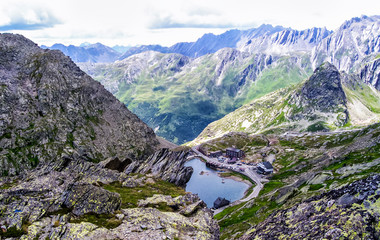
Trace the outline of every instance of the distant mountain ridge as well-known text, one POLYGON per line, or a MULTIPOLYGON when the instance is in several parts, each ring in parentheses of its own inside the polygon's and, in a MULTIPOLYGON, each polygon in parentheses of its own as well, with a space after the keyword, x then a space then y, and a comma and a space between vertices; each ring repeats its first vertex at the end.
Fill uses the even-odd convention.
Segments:
POLYGON ((94 44, 85 44, 81 46, 74 46, 72 45, 66 46, 62 44, 55 44, 50 47, 45 46, 41 46, 42 48, 54 50, 58 50, 62 51, 65 55, 69 56, 73 61, 77 63, 81 62, 102 63, 113 62, 117 60, 122 54, 111 48, 100 43, 96 43, 94 44))
POLYGON ((183 42, 177 43, 170 47, 165 47, 158 45, 143 45, 138 47, 134 47, 130 49, 121 56, 120 60, 124 59, 135 54, 141 53, 145 51, 156 51, 162 53, 178 53, 184 55, 188 57, 195 58, 200 57, 207 54, 214 53, 223 48, 236 48, 240 42, 254 38, 264 35, 270 35, 276 32, 282 31, 284 28, 281 26, 275 26, 264 24, 259 27, 246 30, 238 30, 236 29, 227 31, 219 35, 215 35, 211 33, 205 34, 195 42, 183 42))
POLYGON ((328 61, 335 65, 339 70, 343 70, 347 72, 353 72, 361 68, 363 60, 365 62, 379 56, 380 50, 380 16, 364 16, 360 17, 356 17, 346 21, 335 31, 329 36, 322 40, 312 51, 312 63, 314 68, 323 62, 328 61))
POLYGON ((287 28, 263 25, 256 29, 244 30, 231 30, 219 35, 207 34, 192 43, 179 43, 169 48, 155 45, 132 48, 123 56, 130 56, 114 63, 100 64, 79 64, 81 68, 101 83, 155 130, 157 134, 179 144, 193 139, 210 123, 251 101, 273 91, 299 83, 309 77, 315 68, 324 62, 331 62, 340 71, 365 75, 359 79, 379 90, 380 55, 379 50, 379 29, 380 17, 376 16, 371 17, 364 16, 346 21, 335 33, 324 28, 313 28, 300 31, 287 28), (181 53, 168 53, 174 50, 181 53), (190 128, 182 126, 191 124, 190 128))

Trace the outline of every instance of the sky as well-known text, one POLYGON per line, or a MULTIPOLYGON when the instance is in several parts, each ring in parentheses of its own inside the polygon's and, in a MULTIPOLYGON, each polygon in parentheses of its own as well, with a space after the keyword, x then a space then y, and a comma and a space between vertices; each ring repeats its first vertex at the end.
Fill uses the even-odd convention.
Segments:
POLYGON ((78 45, 84 42, 93 43, 100 42, 109 46, 119 45, 130 46, 149 44, 159 44, 165 46, 170 46, 178 42, 188 42, 195 41, 205 33, 220 34, 230 29, 244 29, 255 28, 263 24, 279 25, 299 30, 315 27, 325 27, 330 30, 335 30, 346 20, 363 15, 380 15, 380 0, 320 0, 316 1, 302 0, 153 0, 13 0, 0 0, 0 32, 19 33, 29 38, 40 45, 50 46, 55 43, 78 45))

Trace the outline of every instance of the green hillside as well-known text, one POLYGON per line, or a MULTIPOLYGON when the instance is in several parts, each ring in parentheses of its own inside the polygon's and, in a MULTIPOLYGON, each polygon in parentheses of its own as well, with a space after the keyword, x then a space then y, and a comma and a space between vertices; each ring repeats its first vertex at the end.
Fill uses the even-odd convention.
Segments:
POLYGON ((106 64, 96 65, 86 71, 113 92, 118 99, 125 103, 128 108, 154 129, 158 135, 179 144, 192 140, 210 123, 220 118, 253 99, 260 97, 275 90, 299 83, 309 75, 311 70, 307 61, 307 56, 291 57, 269 57, 265 55, 258 55, 250 56, 233 49, 223 49, 216 53, 192 60, 178 54, 164 54, 152 52, 141 54, 113 64, 106 64))

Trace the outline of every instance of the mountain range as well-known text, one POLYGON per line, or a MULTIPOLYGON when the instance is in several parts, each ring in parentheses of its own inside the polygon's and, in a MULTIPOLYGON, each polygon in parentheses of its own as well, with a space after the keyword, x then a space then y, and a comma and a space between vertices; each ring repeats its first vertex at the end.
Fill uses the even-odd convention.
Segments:
POLYGON ((116 61, 121 55, 121 53, 114 49, 104 45, 100 43, 94 44, 84 44, 80 46, 74 46, 72 45, 66 46, 62 44, 55 44, 50 47, 44 46, 40 46, 45 49, 59 50, 72 59, 75 63, 84 62, 96 63, 100 62, 103 63, 112 62, 116 61))
MULTIPOLYGON (((231 31, 218 36, 206 35, 203 42, 183 44, 182 51, 201 55, 187 56, 180 53, 142 52, 107 64, 101 59, 76 64, 59 50, 42 49, 21 35, 0 33, 0 238, 21 239, 277 239, 380 239, 380 95, 379 16, 363 17, 348 20, 334 33, 320 27, 302 31, 262 25, 261 30, 231 31), (257 196, 235 202, 215 215, 196 194, 186 193, 184 187, 193 174, 193 167, 184 166, 196 147, 203 152, 223 150, 229 146, 244 150, 247 165, 240 163, 237 172, 226 172, 222 175, 245 178, 238 173, 263 161, 271 161, 274 172, 268 176, 255 176, 259 179, 246 194, 257 191, 257 196), (177 143, 189 141, 192 148, 170 144, 157 137, 155 132, 177 143), (206 41, 221 41, 214 45, 206 41)), ((91 49, 91 45, 85 44, 79 48, 91 49)))
MULTIPOLYGON (((302 31, 264 25, 258 28, 244 31, 230 31, 218 36, 205 35, 196 42, 191 46, 229 46, 196 58, 192 58, 178 53, 162 53, 154 51, 148 51, 130 56, 123 60, 107 64, 96 64, 80 63, 80 67, 94 78, 100 82, 161 136, 173 142, 181 144, 193 139, 210 123, 222 117, 249 102, 266 94, 291 85, 297 84, 306 79, 312 74, 314 69, 326 61, 332 62, 339 70, 353 73, 358 71, 379 56, 379 16, 368 17, 364 16, 360 18, 354 18, 346 22, 334 32, 329 31, 324 28, 314 28, 302 31), (222 44, 214 44, 218 39, 222 44)), ((375 76, 370 79, 362 80, 375 86, 378 81, 375 76)), ((184 47, 181 51, 186 52, 188 48, 184 47)))

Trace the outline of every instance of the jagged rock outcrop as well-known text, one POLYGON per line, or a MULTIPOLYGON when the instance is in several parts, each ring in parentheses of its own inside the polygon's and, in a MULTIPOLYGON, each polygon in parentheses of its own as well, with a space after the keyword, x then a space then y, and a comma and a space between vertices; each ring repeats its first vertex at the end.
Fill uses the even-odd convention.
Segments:
POLYGON ((374 87, 378 90, 380 91, 380 58, 377 59, 364 65, 361 70, 359 74, 362 81, 363 82, 374 87))
POLYGON ((337 126, 343 126, 348 121, 347 102, 346 96, 342 86, 341 76, 338 70, 330 63, 326 62, 317 68, 312 75, 303 85, 301 90, 292 96, 289 100, 289 104, 296 105, 288 115, 291 120, 297 120, 306 119, 311 122, 317 118, 321 121, 332 123, 337 126), (324 113, 328 116, 323 116, 324 113))
POLYGON ((361 17, 357 17, 344 22, 336 31, 326 38, 317 46, 313 50, 311 60, 314 68, 321 64, 323 62, 328 61, 335 65, 339 70, 349 72, 357 71, 364 58, 365 60, 368 56, 380 53, 380 16, 363 16, 361 17))
POLYGON ((40 163, 46 163, 58 160, 65 155, 77 154, 89 161, 97 162, 113 156, 121 158, 142 159, 152 154, 158 144, 154 132, 135 115, 131 112, 99 83, 95 81, 83 72, 67 57, 57 50, 42 50, 37 45, 20 35, 6 34, 0 34, 0 41, 0 93, 0 170, 2 175, 13 175, 36 166, 40 163))
POLYGON ((85 184, 75 184, 67 189, 61 198, 64 198, 63 203, 64 207, 72 209, 72 213, 78 216, 88 213, 95 213, 99 214, 106 213, 110 213, 120 208, 121 204, 121 199, 119 194, 117 193, 110 192, 99 187, 89 184, 85 184))
POLYGON ((185 162, 187 161, 188 151, 181 151, 175 152, 168 149, 161 149, 151 156, 146 160, 142 162, 133 162, 125 171, 127 174, 132 173, 141 173, 143 174, 150 173, 154 176, 175 184, 178 186, 185 186, 190 179, 193 172, 192 167, 184 167, 185 162))
POLYGON ((339 239, 343 238, 354 239, 364 238, 365 239, 379 239, 380 210, 379 206, 380 200, 380 175, 374 175, 365 179, 357 181, 339 189, 330 191, 318 196, 313 197, 288 209, 277 211, 265 220, 254 227, 249 235, 241 239, 339 239))
POLYGON ((329 36, 332 32, 327 30, 326 28, 312 28, 301 31, 290 29, 285 29, 281 31, 268 35, 263 35, 254 39, 252 39, 247 42, 239 48, 242 51, 246 51, 252 53, 262 53, 274 55, 278 55, 297 52, 309 52, 316 46, 324 39, 329 36))
POLYGON ((29 172, 24 172, 19 179, 15 178, 13 182, 8 189, 0 190, 0 201, 1 209, 0 220, 8 227, 14 227, 21 228, 22 223, 27 221, 32 222, 36 221, 48 213, 68 208, 73 210, 75 215, 80 215, 91 212, 96 213, 110 213, 120 207, 120 196, 93 185, 98 183, 107 184, 118 181, 121 182, 128 178, 126 174, 104 168, 100 164, 96 164, 85 161, 66 158, 61 164, 55 162, 51 162, 29 172))

